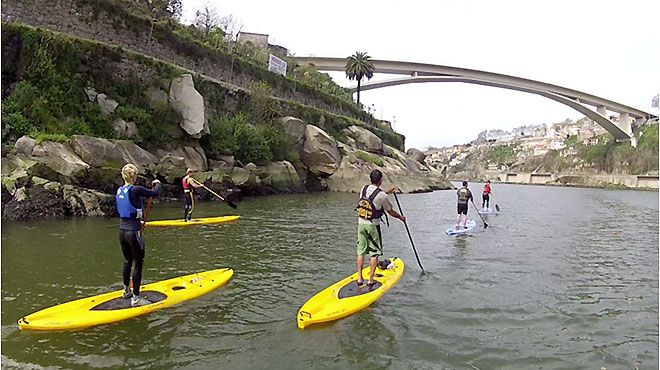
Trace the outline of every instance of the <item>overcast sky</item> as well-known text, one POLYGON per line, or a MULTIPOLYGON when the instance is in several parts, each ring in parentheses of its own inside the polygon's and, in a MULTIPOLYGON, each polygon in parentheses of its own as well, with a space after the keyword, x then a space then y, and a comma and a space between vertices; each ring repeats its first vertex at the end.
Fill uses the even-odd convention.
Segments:
MULTIPOLYGON (((651 100, 660 90, 660 39, 659 35, 660 1, 563 0, 541 1, 444 0, 436 1, 285 1, 223 1, 183 0, 184 19, 192 19, 195 11, 208 3, 222 15, 232 14, 243 22, 243 31, 269 34, 269 42, 286 47, 296 56, 345 57, 357 51, 366 51, 372 58, 427 63, 497 72, 559 85, 606 98, 647 111, 651 110, 651 100)), ((504 89, 456 83, 429 83, 396 86, 362 92, 361 101, 376 108, 375 117, 393 121, 396 130, 406 136, 406 148, 438 147, 465 143, 475 138, 480 131, 488 129, 510 129, 521 125, 559 122, 567 118, 579 119, 581 114, 561 104, 539 96, 504 89)), ((341 86, 353 86, 342 73, 330 73, 341 86)), ((376 74, 372 81, 398 77, 376 74)))

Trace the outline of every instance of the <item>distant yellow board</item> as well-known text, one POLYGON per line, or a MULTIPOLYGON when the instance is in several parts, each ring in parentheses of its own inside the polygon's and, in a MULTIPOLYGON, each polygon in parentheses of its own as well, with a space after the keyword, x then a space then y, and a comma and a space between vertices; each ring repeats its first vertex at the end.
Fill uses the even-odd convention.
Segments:
POLYGON ((227 284, 233 274, 233 269, 224 268, 187 275, 145 285, 141 287, 140 295, 147 297, 151 304, 135 307, 130 307, 130 299, 122 298, 123 291, 118 291, 76 300, 48 308, 26 316, 18 320, 20 330, 35 330, 44 331, 80 329, 98 325, 112 323, 139 316, 188 300, 198 297, 227 284))
POLYGON ((238 220, 241 217, 237 215, 232 215, 230 216, 211 217, 205 218, 196 218, 189 221, 185 221, 181 219, 173 220, 146 221, 146 226, 153 227, 180 227, 198 225, 202 225, 224 223, 230 222, 238 220))
MULTIPOLYGON (((377 284, 372 287, 365 285, 357 286, 357 272, 332 285, 318 293, 306 302, 299 310, 297 316, 297 327, 303 329, 310 325, 320 323, 333 321, 353 314, 367 307, 379 298, 387 291, 398 282, 404 271, 404 262, 398 258, 391 258, 390 262, 394 264, 394 269, 383 269, 377 268, 375 280, 377 284)), ((370 267, 365 267, 362 272, 365 284, 368 280, 370 267)))

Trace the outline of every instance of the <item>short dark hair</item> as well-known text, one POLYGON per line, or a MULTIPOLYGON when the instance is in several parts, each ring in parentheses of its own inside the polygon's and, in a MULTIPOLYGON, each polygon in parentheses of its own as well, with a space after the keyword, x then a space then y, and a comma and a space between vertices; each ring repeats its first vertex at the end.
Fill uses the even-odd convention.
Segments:
POLYGON ((468 186, 468 182, 467 181, 463 181, 462 184, 462 186, 467 187, 468 186))
POLYGON ((374 169, 370 174, 370 179, 372 184, 378 184, 381 180, 383 176, 382 172, 380 170, 376 169, 374 169))
POLYGON ((487 183, 490 183, 492 181, 488 180, 487 179, 487 183))

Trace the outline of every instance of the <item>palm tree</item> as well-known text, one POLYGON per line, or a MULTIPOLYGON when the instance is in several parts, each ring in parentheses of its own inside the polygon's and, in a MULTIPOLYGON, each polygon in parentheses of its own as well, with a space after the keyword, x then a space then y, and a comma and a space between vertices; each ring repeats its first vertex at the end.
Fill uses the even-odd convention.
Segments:
POLYGON ((369 60, 371 57, 365 52, 356 52, 355 54, 346 58, 347 62, 345 68, 346 76, 351 80, 357 80, 357 104, 360 105, 360 91, 361 81, 363 77, 372 78, 375 68, 369 60))

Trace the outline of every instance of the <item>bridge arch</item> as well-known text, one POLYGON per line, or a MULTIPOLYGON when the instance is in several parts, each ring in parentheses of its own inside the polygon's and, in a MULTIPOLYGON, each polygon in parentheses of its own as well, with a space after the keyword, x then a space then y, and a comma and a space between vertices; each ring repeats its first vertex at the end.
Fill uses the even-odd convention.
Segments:
MULTIPOLYGON (((507 75, 483 71, 438 65, 397 61, 379 60, 372 60, 376 73, 399 74, 408 75, 409 77, 373 82, 367 82, 361 85, 361 91, 411 83, 444 82, 458 82, 510 89, 540 95, 568 106, 580 112, 600 125, 620 141, 632 139, 632 145, 636 143, 634 129, 648 120, 655 117, 649 113, 617 102, 579 91, 538 81, 507 75), (607 117, 609 110, 619 114, 618 122, 614 122, 607 117), (589 106, 595 107, 596 111, 592 110, 589 106)), ((320 71, 344 71, 345 63, 345 58, 307 57, 296 57, 296 61, 301 64, 312 64, 320 71)))

